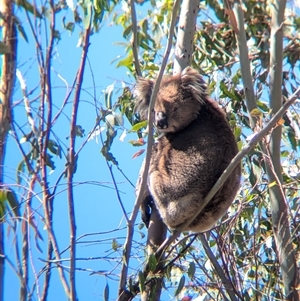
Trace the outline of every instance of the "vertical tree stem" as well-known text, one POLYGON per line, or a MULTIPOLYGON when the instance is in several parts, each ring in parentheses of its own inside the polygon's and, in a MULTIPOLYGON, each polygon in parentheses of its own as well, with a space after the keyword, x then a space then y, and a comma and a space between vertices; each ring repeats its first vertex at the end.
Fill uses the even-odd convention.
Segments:
MULTIPOLYGON (((289 226, 288 213, 288 207, 281 189, 282 182, 281 149, 281 144, 282 126, 278 125, 273 131, 270 138, 270 164, 266 164, 267 171, 270 183, 276 182, 276 185, 272 185, 269 189, 270 199, 270 207, 272 215, 272 223, 278 258, 282 273, 282 277, 284 288, 284 293, 286 300, 296 301, 300 299, 296 289, 297 285, 297 271, 295 258, 289 226)), ((282 107, 282 73, 283 51, 283 40, 284 14, 287 0, 278 0, 272 2, 271 9, 271 13, 272 17, 271 22, 270 51, 270 71, 269 76, 270 82, 270 108, 273 115, 282 107)))
MULTIPOLYGON (((16 56, 17 42, 16 29, 13 18, 14 10, 14 2, 9 0, 0 0, 0 12, 3 17, 2 22, 2 41, 8 46, 9 52, 2 55, 2 77, 0 83, 0 189, 3 189, 4 173, 4 160, 5 156, 7 135, 12 119, 11 103, 13 91, 15 83, 16 63, 16 56)), ((4 297, 4 232, 2 220, 0 222, 0 301, 2 301, 4 297)))

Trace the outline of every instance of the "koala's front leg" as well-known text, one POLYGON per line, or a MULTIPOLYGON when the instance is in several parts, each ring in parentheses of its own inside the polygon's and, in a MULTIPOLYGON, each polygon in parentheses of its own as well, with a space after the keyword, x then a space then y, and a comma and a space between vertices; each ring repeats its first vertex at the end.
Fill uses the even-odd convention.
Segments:
MULTIPOLYGON (((142 221, 143 221, 147 228, 149 227, 150 218, 151 218, 152 207, 154 203, 153 198, 151 195, 147 185, 146 186, 143 192, 143 199, 141 204, 140 207, 142 221)), ((138 195, 141 185, 141 181, 143 174, 144 170, 145 160, 144 160, 140 169, 138 178, 135 190, 136 195, 138 195)))
POLYGON ((141 215, 141 217, 143 221, 147 228, 149 227, 149 224, 151 216, 152 210, 154 203, 153 198, 150 193, 143 199, 143 200, 140 207, 141 215))

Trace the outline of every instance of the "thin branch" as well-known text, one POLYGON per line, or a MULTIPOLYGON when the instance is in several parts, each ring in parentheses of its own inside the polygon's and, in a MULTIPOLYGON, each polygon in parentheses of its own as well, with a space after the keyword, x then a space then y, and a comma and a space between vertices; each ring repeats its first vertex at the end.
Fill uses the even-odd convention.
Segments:
MULTIPOLYGON (((50 37, 46 53, 45 64, 39 64, 40 68, 41 82, 41 100, 40 135, 39 142, 41 155, 42 183, 44 198, 43 202, 44 208, 45 218, 47 226, 47 230, 51 232, 53 236, 48 243, 47 258, 51 260, 53 249, 53 243, 57 243, 52 240, 55 238, 52 227, 52 198, 49 190, 47 176, 47 166, 46 161, 49 137, 50 137, 52 113, 52 98, 51 75, 51 61, 53 52, 55 24, 55 14, 53 6, 53 0, 49 1, 51 10, 50 29, 50 37), (45 103, 47 99, 48 106, 46 123, 44 119, 45 103), (46 129, 44 132, 44 126, 46 124, 46 129)), ((42 301, 47 299, 51 273, 50 264, 46 269, 44 285, 43 284, 42 301)), ((59 275, 66 293, 67 295, 69 292, 69 288, 62 269, 58 267, 59 275)), ((37 48, 39 49, 40 45, 36 38, 37 48)), ((40 50, 40 54, 43 62, 42 50, 40 50)), ((36 31, 33 31, 34 38, 36 36, 36 31)), ((47 24, 44 25, 47 29, 47 24)), ((55 249, 58 249, 57 244, 55 249)), ((58 250, 56 256, 59 254, 58 250)))
POLYGON ((238 300, 234 292, 235 289, 231 281, 226 276, 211 249, 209 246, 205 237, 203 234, 200 234, 199 237, 205 251, 208 257, 215 269, 218 276, 219 276, 223 283, 226 290, 232 301, 236 301, 238 300))
POLYGON ((138 35, 137 21, 135 7, 134 0, 130 0, 131 15, 132 23, 132 33, 133 31, 132 40, 132 48, 134 59, 134 64, 136 72, 136 73, 138 76, 142 76, 142 75, 140 67, 140 63, 138 55, 138 40, 137 33, 138 35))
POLYGON ((113 182, 113 186, 114 185, 117 196, 118 201, 122 210, 124 218, 126 219, 127 224, 129 223, 129 219, 124 206, 121 199, 119 192, 119 190, 116 183, 114 175, 112 169, 112 165, 108 163, 107 159, 106 162, 113 182))
MULTIPOLYGON (((247 108, 249 113, 256 108, 256 99, 255 95, 252 81, 252 77, 250 67, 250 62, 245 30, 244 27, 245 26, 244 21, 244 12, 241 6, 242 4, 238 0, 234 2, 234 15, 236 19, 237 26, 237 30, 235 30, 236 37, 238 42, 239 53, 240 59, 240 64, 242 77, 247 108)), ((250 113, 249 119, 250 117, 250 123, 252 130, 256 123, 254 119, 250 113)), ((227 9, 231 9, 229 6, 227 9)), ((234 21, 231 22, 234 23, 234 21)))
POLYGON ((121 276, 119 284, 119 300, 124 300, 121 296, 125 290, 127 278, 128 271, 128 267, 132 244, 132 239, 134 230, 133 228, 139 209, 139 208, 144 196, 144 192, 146 188, 147 179, 150 161, 153 142, 153 119, 152 112, 156 98, 166 65, 167 65, 169 55, 171 50, 177 16, 177 12, 180 4, 180 0, 176 0, 173 9, 169 35, 166 49, 158 76, 153 89, 149 106, 148 122, 149 131, 146 155, 144 172, 141 178, 141 183, 134 206, 133 211, 130 217, 130 221, 128 225, 128 231, 125 244, 124 245, 124 260, 121 271, 121 276))
POLYGON ((85 31, 84 35, 83 48, 81 58, 80 66, 77 75, 75 94, 74 96, 72 112, 70 134, 69 156, 68 169, 67 167, 68 172, 67 176, 68 182, 68 207, 69 211, 70 233, 70 296, 69 296, 71 300, 75 301, 76 299, 75 271, 76 267, 76 231, 75 210, 74 206, 73 183, 73 178, 75 171, 76 162, 78 157, 75 156, 75 149, 76 127, 77 116, 81 90, 87 55, 88 51, 90 34, 91 28, 91 23, 85 31))

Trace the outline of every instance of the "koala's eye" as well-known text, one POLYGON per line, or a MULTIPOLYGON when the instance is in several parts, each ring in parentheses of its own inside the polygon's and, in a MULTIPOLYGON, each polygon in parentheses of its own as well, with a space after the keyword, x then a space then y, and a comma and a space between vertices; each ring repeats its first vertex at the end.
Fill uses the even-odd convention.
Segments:
POLYGON ((173 110, 173 112, 176 112, 178 109, 178 107, 174 107, 173 110))

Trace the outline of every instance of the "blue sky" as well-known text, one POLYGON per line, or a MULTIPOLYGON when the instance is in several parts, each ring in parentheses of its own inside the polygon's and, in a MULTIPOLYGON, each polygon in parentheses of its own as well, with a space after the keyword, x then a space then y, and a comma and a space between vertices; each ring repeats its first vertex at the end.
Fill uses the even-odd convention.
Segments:
MULTIPOLYGON (((95 139, 87 143, 80 154, 76 173, 74 179, 75 206, 78 237, 85 234, 112 231, 126 226, 122 214, 104 157, 100 153, 101 143, 99 138, 97 143, 95 139)), ((98 104, 104 104, 103 90, 110 84, 115 84, 113 102, 117 99, 117 92, 122 80, 134 84, 133 78, 129 77, 125 68, 116 68, 116 63, 111 63, 117 56, 125 54, 125 48, 113 44, 124 41, 121 28, 111 24, 111 19, 103 21, 101 30, 91 37, 88 57, 90 64, 86 66, 82 91, 80 99, 79 111, 77 124, 82 126, 86 135, 92 129, 95 123, 96 117, 93 95, 93 84, 92 75, 95 81, 96 99, 98 104)), ((55 47, 55 54, 52 67, 53 99, 56 106, 60 107, 67 92, 66 86, 61 77, 71 86, 79 64, 82 49, 76 47, 78 36, 78 29, 70 36, 67 31, 62 31, 62 38, 55 47)), ((126 234, 126 230, 120 230, 115 232, 84 237, 77 246, 77 258, 100 257, 109 256, 109 260, 100 259, 96 260, 77 260, 77 267, 85 269, 109 271, 117 264, 113 261, 121 258, 121 252, 111 252, 112 238, 116 237, 122 245, 126 234), (94 243, 86 243, 92 239, 94 243)), ((39 85, 39 77, 36 61, 36 54, 33 40, 23 11, 18 10, 17 15, 21 20, 29 40, 28 44, 24 39, 19 38, 18 51, 18 67, 26 81, 28 92, 39 85)), ((54 204, 54 228, 61 251, 69 245, 69 227, 67 205, 66 182, 62 181, 57 193, 54 204)), ((127 135, 123 143, 116 137, 112 150, 122 170, 134 184, 143 158, 132 159, 132 155, 138 150, 127 143, 131 139, 136 139, 135 134, 127 135)), ((88 272, 78 271, 76 275, 78 295, 79 300, 101 300, 106 280, 104 276, 92 275, 88 272)), ((12 137, 8 138, 5 166, 6 174, 5 182, 15 190, 21 202, 24 190, 16 186, 16 168, 22 157, 12 137)), ((44 231, 42 218, 43 212, 39 197, 40 189, 36 188, 38 195, 34 199, 32 207, 36 210, 35 221, 44 238, 44 242, 38 241, 44 253, 37 251, 33 234, 31 240, 32 261, 37 273, 44 264, 41 260, 46 256, 47 239, 44 231)), ((135 202, 134 189, 114 166, 113 170, 123 203, 129 213, 135 202)), ((19 280, 8 264, 6 267, 5 292, 5 300, 19 300, 19 280)), ((72 100, 72 95, 65 111, 66 116, 62 116, 54 127, 54 131, 65 145, 70 144, 66 138, 69 134, 69 122, 72 100)), ((50 288, 49 300, 64 300, 65 296, 55 269, 50 288)), ((31 130, 27 122, 24 106, 22 102, 14 110, 14 117, 17 123, 26 134, 31 130)), ((12 231, 4 233, 7 237, 6 248, 6 255, 13 261, 15 256, 14 252, 15 238, 12 231)), ((54 184, 64 168, 65 159, 54 158, 56 169, 49 177, 50 185, 54 184)), ((108 280, 110 288, 110 296, 113 301, 117 291, 117 269, 108 280)), ((17 82, 14 98, 14 104, 22 99, 20 88, 17 82)), ((76 147, 78 149, 87 136, 83 138, 77 138, 76 147)), ((31 102, 39 94, 38 90, 28 97, 31 102)), ((57 18, 57 25, 61 25, 61 19, 65 11, 57 18)), ((38 101, 32 103, 33 110, 38 107, 38 101)), ((29 143, 24 143, 25 150, 30 151, 29 143)), ((31 286, 33 278, 30 262, 31 286)), ((130 129, 129 124, 125 122, 125 128, 130 129)), ((122 134, 122 129, 118 129, 118 136, 122 134)), ((69 257, 66 251, 62 258, 69 257)), ((141 240, 137 233, 135 240, 141 240)), ((23 242, 18 238, 20 246, 23 242)), ((44 282, 41 277, 40 286, 44 282)), ((67 19, 72 17, 67 13, 67 19)), ((142 241, 145 245, 145 237, 142 241)), ((68 266, 67 260, 64 265, 68 266)))

